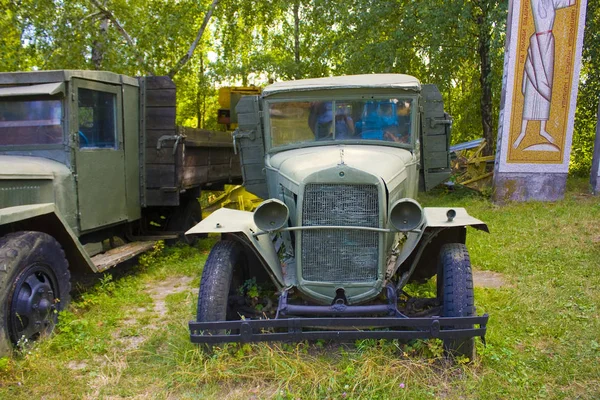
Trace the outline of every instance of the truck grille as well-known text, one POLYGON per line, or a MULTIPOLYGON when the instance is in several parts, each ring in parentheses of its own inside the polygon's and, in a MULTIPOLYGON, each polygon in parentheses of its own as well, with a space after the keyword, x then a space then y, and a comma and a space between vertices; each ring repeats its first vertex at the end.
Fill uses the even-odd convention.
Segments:
POLYGON ((44 202, 49 196, 45 195, 49 188, 48 185, 39 184, 41 182, 34 180, 4 180, 0 182, 0 206, 2 208, 22 205, 33 204, 44 202))
MULTIPOLYGON (((367 282, 377 280, 379 244, 379 233, 367 231, 332 229, 324 229, 303 231, 301 235, 301 265, 303 278, 310 281, 331 282, 367 282)), ((371 185, 309 184, 305 188, 302 212, 302 226, 352 226, 379 227, 378 191, 376 186, 371 185)))

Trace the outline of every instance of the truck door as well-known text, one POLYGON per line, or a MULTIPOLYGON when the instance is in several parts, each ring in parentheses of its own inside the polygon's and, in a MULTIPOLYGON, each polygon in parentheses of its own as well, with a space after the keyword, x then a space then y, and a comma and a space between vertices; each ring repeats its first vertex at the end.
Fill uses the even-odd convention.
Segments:
POLYGON ((264 199, 269 198, 264 169, 264 161, 265 155, 260 105, 260 96, 243 96, 238 103, 236 107, 236 111, 238 120, 238 128, 234 133, 235 146, 239 149, 244 186, 246 190, 264 199))
POLYGON ((429 84, 424 84, 421 92, 422 98, 423 114, 421 120, 421 145, 422 149, 420 179, 420 190, 428 191, 449 178, 451 173, 450 159, 449 155, 450 137, 451 125, 452 121, 450 116, 444 112, 443 100, 440 91, 435 85, 429 84))
POLYGON ((121 87, 73 78, 71 92, 72 109, 71 122, 71 136, 75 151, 75 164, 78 200, 79 224, 81 231, 86 231, 123 221, 127 218, 125 183, 125 166, 123 142, 122 103, 121 87))

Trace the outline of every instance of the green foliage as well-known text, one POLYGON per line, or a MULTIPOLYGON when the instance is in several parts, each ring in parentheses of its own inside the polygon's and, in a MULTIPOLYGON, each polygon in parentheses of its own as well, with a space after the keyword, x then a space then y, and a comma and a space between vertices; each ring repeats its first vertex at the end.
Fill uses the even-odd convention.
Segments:
POLYGON ((243 283, 241 287, 238 288, 238 294, 243 295, 253 298, 257 298, 261 295, 262 289, 257 283, 255 277, 247 280, 243 283))
MULTIPOLYGON (((453 143, 482 137, 482 102, 485 98, 484 85, 491 88, 491 132, 496 133, 501 88, 507 9, 508 1, 428 0, 419 1, 397 0, 375 3, 363 0, 297 0, 291 1, 221 0, 194 55, 174 79, 178 89, 178 124, 217 129, 217 87, 229 85, 263 85, 270 81, 345 74, 395 72, 415 75, 424 82, 436 83, 440 87, 450 114, 454 117, 453 143), (482 69, 482 49, 490 66, 489 70, 482 69)), ((148 74, 166 74, 189 48, 212 1, 110 0, 102 2, 132 39, 131 46, 113 22, 107 20, 89 0, 0 1, 0 47, 3 55, 0 61, 0 71, 63 68, 86 69, 100 68, 134 76, 148 74)), ((571 172, 587 175, 590 168, 600 81, 598 37, 600 20, 597 2, 588 1, 582 71, 571 162, 571 172)))
POLYGON ((153 246, 152 250, 141 255, 138 260, 139 265, 143 268, 149 267, 157 258, 163 251, 165 246, 164 241, 160 240, 153 246))
POLYGON ((575 174, 583 176, 589 176, 591 167, 598 114, 600 86, 600 3, 588 0, 582 59, 582 67, 574 129, 572 150, 570 162, 570 171, 575 174))

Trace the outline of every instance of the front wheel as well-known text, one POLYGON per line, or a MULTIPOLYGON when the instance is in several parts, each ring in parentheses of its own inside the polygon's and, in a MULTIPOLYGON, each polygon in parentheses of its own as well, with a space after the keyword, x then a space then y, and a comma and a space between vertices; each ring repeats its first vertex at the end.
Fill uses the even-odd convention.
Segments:
MULTIPOLYGON (((442 303, 442 317, 466 317, 475 315, 473 283, 470 259, 466 245, 458 243, 443 245, 440 252, 438 267, 438 297, 442 303)), ((473 360, 475 355, 474 337, 464 339, 444 339, 444 349, 447 354, 454 357, 463 356, 473 360)), ((471 329, 473 325, 454 326, 455 329, 471 329)))
MULTIPOLYGON (((199 293, 197 311, 197 322, 204 322, 222 321, 238 319, 230 301, 230 297, 235 297, 237 291, 242 284, 241 279, 246 263, 244 248, 241 244, 233 241, 223 240, 215 244, 211 251, 203 269, 199 293)), ((223 334, 223 331, 212 331, 211 334, 223 334)))
POLYGON ((13 345, 34 340, 51 332, 57 321, 58 312, 66 307, 70 299, 70 275, 64 253, 59 243, 51 236, 45 233, 24 231, 7 235, 0 240, 0 356, 9 354, 13 345))

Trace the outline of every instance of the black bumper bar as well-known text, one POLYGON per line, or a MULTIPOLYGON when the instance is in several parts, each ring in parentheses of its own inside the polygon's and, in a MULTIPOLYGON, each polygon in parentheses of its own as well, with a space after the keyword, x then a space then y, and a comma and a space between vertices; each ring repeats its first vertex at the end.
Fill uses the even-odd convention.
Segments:
POLYGON ((479 336, 484 340, 488 318, 487 314, 482 316, 468 317, 438 317, 416 318, 389 317, 359 318, 334 317, 330 318, 291 318, 206 322, 189 322, 192 343, 206 343, 210 344, 232 342, 292 341, 315 340, 336 340, 377 339, 425 339, 429 338, 452 339, 469 338, 479 336))

